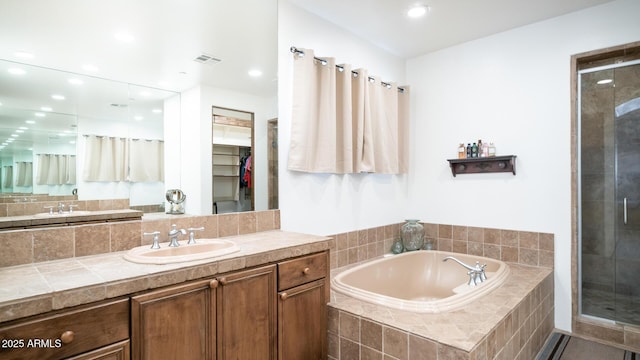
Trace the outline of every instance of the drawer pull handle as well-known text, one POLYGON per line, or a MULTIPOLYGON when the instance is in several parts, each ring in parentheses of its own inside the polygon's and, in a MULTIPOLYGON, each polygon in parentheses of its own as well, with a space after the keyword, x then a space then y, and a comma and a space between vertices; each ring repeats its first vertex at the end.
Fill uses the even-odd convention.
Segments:
POLYGON ((210 288, 214 289, 218 287, 219 283, 220 282, 216 279, 212 279, 214 280, 211 280, 209 284, 210 288))
POLYGON ((281 293, 280 296, 281 300, 283 300, 283 301, 287 299, 288 298, 288 294, 285 292, 281 293))
POLYGON ((218 280, 221 286, 222 284, 223 286, 227 284, 227 280, 226 277, 221 277, 223 278, 219 278, 218 280))
POLYGON ((308 275, 310 273, 310 269, 309 267, 305 267, 302 272, 304 275, 308 275))
POLYGON ((65 331, 61 334, 60 339, 61 340, 63 344, 68 344, 72 342, 74 340, 75 334, 73 331, 69 330, 65 331))

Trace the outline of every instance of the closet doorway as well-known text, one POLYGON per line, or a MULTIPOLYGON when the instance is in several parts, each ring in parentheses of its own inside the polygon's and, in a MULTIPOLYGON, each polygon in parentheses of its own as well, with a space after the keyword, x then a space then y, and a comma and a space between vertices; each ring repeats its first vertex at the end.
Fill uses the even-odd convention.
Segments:
POLYGON ((212 107, 212 191, 213 213, 217 214, 250 211, 254 211, 254 176, 253 172, 254 146, 254 113, 221 107, 212 107))

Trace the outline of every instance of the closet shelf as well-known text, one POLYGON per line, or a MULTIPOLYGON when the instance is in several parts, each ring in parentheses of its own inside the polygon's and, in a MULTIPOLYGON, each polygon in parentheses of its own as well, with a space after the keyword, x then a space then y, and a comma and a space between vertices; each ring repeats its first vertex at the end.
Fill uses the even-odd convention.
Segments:
POLYGON ((510 172, 516 176, 516 155, 507 155, 505 156, 486 157, 480 158, 456 159, 448 159, 451 170, 454 177, 458 174, 489 173, 510 172))

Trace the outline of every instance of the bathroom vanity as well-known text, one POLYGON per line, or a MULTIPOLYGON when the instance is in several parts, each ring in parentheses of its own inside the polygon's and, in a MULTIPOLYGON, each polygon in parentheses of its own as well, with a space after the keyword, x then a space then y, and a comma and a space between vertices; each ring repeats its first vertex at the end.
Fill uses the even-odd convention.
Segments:
MULTIPOLYGON (((329 238, 275 231, 228 237, 237 244, 241 251, 214 259, 167 265, 149 265, 126 262, 120 252, 66 260, 57 266, 70 267, 76 261, 89 272, 112 280, 78 285, 65 290, 47 292, 15 301, 0 302, 0 317, 14 319, 0 323, 0 357, 4 359, 130 359, 164 359, 179 354, 181 359, 215 359, 240 358, 263 359, 325 359, 327 355, 326 305, 329 300, 329 238), (25 310, 40 313, 25 317, 15 318, 11 310, 22 305, 28 307, 46 297, 57 311, 25 310), (82 305, 63 306, 69 302, 87 301, 82 305), (88 301, 92 297, 104 297, 97 301, 88 301)), ((29 273, 22 267, 4 271, 1 278, 29 273)))

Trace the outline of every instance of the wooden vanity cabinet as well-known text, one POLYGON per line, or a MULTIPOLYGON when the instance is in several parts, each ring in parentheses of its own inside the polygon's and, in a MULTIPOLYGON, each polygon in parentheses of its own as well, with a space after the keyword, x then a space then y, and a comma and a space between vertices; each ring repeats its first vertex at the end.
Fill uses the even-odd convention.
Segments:
POLYGON ((0 327, 0 358, 4 360, 17 359, 78 359, 129 360, 129 299, 123 299, 84 306, 73 309, 9 323, 0 327))
POLYGON ((329 277, 328 270, 328 251, 282 262, 278 266, 278 360, 298 359, 313 360, 327 358, 327 304, 329 300, 329 288, 326 282, 329 277))
POLYGON ((223 275, 210 279, 197 281, 153 291, 132 298, 132 349, 133 359, 237 359, 276 359, 276 265, 262 267, 223 275))

